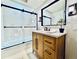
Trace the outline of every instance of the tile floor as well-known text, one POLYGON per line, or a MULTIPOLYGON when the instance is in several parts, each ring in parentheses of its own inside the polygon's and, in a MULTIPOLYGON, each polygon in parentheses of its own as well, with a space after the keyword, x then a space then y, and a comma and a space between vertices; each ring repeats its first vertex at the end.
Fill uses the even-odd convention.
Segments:
POLYGON ((37 58, 34 54, 33 52, 32 54, 32 42, 28 42, 28 43, 23 44, 10 48, 6 49, 1 51, 1 59, 37 59, 37 58))

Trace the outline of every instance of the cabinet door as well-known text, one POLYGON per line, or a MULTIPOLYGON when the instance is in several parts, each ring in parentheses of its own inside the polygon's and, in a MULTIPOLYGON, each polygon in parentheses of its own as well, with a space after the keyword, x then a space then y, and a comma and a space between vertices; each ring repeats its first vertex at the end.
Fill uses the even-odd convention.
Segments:
POLYGON ((36 33, 32 33, 32 37, 33 41, 32 42, 32 46, 33 50, 36 50, 36 33))
POLYGON ((55 51, 54 51, 48 47, 44 45, 44 59, 56 59, 55 56, 55 51))
POLYGON ((38 39, 38 55, 40 59, 43 59, 43 36, 40 34, 39 33, 37 37, 38 39))

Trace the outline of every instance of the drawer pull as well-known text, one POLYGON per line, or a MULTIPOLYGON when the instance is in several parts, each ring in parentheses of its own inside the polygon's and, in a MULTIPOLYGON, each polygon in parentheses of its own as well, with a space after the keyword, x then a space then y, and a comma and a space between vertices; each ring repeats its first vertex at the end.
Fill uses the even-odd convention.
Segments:
POLYGON ((47 52, 50 56, 52 53, 47 50, 44 51, 47 52))
POLYGON ((51 44, 53 43, 46 40, 44 41, 50 44, 51 44))

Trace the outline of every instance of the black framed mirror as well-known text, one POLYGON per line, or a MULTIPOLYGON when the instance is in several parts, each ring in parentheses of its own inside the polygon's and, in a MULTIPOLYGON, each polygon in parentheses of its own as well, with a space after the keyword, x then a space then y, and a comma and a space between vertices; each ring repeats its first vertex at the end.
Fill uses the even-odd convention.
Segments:
POLYGON ((52 2, 48 4, 48 5, 41 9, 41 26, 56 26, 60 25, 61 22, 64 24, 62 25, 66 25, 66 12, 67 0, 56 0, 52 2), (48 19, 42 16, 46 16, 51 18, 52 19, 48 19), (62 21, 61 21, 61 20, 62 20, 62 21))

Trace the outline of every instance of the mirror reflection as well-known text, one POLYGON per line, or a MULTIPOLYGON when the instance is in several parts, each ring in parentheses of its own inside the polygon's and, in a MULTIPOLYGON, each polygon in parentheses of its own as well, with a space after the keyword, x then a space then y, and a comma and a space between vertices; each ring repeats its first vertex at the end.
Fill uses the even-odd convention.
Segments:
POLYGON ((59 1, 53 4, 47 8, 43 10, 43 26, 45 26, 58 25, 65 24, 65 0, 59 0, 59 1), (45 16, 47 17, 44 17, 45 16))

